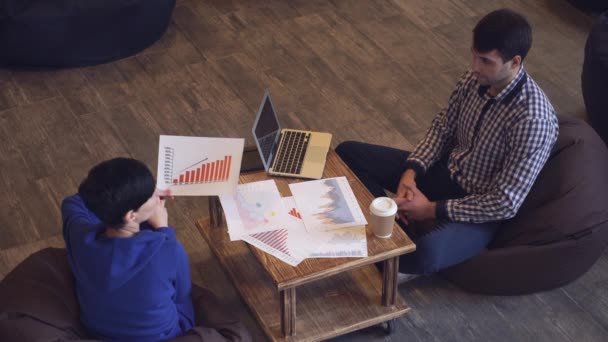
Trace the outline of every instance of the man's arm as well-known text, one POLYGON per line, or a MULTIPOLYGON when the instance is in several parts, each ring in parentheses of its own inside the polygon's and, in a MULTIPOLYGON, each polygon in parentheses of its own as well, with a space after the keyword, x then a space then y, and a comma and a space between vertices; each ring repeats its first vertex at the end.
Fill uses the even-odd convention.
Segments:
POLYGON ((533 118, 519 121, 511 130, 507 139, 510 151, 505 159, 502 170, 497 175, 492 190, 486 193, 471 195, 463 198, 437 202, 437 218, 446 218, 452 221, 478 223, 510 219, 516 214, 549 156, 557 137, 557 128, 551 120, 533 118))
POLYGON ((447 108, 439 113, 433 120, 431 126, 422 141, 419 142, 414 150, 409 156, 406 163, 406 169, 410 169, 414 170, 417 176, 421 176, 438 160, 446 153, 452 141, 456 127, 456 122, 460 109, 461 98, 468 84, 471 77, 470 72, 467 72, 459 81, 456 86, 449 99, 447 108))
POLYGON ((399 182, 395 198, 399 209, 398 216, 405 224, 409 224, 409 219, 413 220, 435 218, 428 215, 431 207, 435 211, 436 203, 429 203, 428 199, 418 190, 416 183, 416 178, 422 175, 438 160, 446 153, 452 141, 456 127, 456 122, 460 109, 461 98, 471 78, 471 73, 467 72, 460 79, 450 97, 447 108, 435 117, 424 139, 420 141, 413 152, 409 155, 405 165, 405 170, 399 182), (416 199, 416 195, 421 198, 416 199))

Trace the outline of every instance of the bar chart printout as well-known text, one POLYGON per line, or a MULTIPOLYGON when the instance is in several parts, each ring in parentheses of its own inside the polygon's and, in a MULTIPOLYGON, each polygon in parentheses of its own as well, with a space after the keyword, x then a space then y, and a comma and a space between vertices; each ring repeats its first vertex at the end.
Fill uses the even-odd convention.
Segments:
POLYGON ((182 195, 201 196, 228 194, 232 194, 236 191, 244 143, 244 139, 171 136, 161 135, 159 143, 158 173, 157 186, 162 189, 170 188, 172 194, 178 196, 182 195))
POLYGON ((173 176, 167 177, 165 181, 174 185, 196 184, 214 182, 223 182, 227 181, 230 175, 230 165, 232 160, 232 156, 225 155, 223 159, 213 161, 208 163, 206 158, 192 167, 184 170, 174 177, 173 176))

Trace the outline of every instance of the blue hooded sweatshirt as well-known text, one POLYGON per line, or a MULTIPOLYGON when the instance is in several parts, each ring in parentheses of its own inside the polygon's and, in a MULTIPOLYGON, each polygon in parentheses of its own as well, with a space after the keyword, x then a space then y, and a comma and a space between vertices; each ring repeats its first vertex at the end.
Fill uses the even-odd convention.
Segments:
POLYGON ((129 238, 110 238, 104 235, 105 228, 98 217, 87 209, 79 194, 65 198, 62 205, 63 231, 69 261, 75 280, 76 292, 80 305, 80 320, 96 338, 114 341, 160 341, 182 335, 194 326, 194 316, 191 298, 191 283, 188 259, 183 247, 176 239, 174 229, 169 227, 154 229, 147 223, 140 224, 140 232, 129 238))

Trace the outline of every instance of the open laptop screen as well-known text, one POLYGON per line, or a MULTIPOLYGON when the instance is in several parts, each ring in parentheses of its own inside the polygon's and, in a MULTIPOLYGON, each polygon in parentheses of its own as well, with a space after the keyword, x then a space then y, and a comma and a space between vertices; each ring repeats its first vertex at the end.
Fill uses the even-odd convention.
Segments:
POLYGON ((269 92, 266 91, 258 112, 256 118, 252 131, 259 151, 266 170, 268 170, 274 153, 276 150, 276 146, 280 134, 281 128, 271 102, 269 92))

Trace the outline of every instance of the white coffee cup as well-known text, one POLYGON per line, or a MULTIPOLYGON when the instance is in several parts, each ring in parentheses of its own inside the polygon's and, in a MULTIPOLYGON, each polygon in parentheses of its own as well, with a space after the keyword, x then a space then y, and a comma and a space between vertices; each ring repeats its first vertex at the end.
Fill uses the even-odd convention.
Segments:
POLYGON ((381 238, 389 238, 391 237, 395 220, 395 216, 397 212, 397 206, 394 200, 388 197, 380 197, 373 200, 370 205, 370 222, 372 226, 372 230, 375 236, 381 238))

